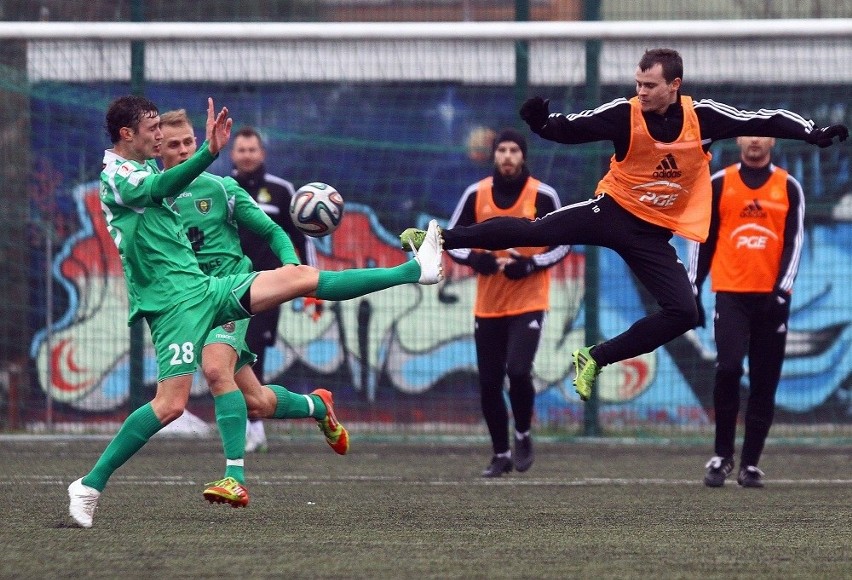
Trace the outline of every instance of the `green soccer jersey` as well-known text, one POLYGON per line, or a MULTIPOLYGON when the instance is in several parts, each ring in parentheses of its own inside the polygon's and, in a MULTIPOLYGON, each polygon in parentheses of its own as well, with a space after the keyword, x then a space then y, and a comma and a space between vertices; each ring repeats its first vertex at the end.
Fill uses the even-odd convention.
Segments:
POLYGON ((108 229, 118 249, 126 280, 130 306, 129 324, 147 314, 165 311, 180 302, 203 293, 207 286, 207 277, 200 270, 178 214, 162 201, 167 197, 179 195, 215 158, 204 143, 189 160, 163 173, 152 160, 141 162, 124 159, 110 150, 105 151, 100 179, 100 195, 102 208, 108 229))
POLYGON ((300 264, 290 237, 261 209, 250 195, 232 178, 219 176, 204 172, 176 197, 167 199, 167 204, 180 215, 184 230, 203 272, 210 275, 221 276, 252 271, 252 262, 242 252, 238 228, 248 228, 266 240, 283 264, 300 264))

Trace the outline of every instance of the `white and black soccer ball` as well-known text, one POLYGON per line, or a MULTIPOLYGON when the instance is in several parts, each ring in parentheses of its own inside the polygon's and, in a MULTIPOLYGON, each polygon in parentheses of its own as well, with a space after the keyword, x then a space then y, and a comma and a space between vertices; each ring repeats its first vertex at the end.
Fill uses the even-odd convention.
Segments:
POLYGON ((333 186, 320 182, 311 182, 299 188, 296 192, 291 201, 289 210, 291 218, 295 226, 306 235, 314 237, 322 237, 330 234, 337 229, 343 217, 344 207, 344 201, 340 193, 333 186))

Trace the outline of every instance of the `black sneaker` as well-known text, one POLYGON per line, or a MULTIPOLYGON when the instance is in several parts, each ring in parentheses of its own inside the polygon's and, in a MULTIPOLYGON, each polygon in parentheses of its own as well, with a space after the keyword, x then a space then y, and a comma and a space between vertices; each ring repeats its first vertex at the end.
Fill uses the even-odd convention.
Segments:
POLYGON ((704 484, 709 487, 722 487, 727 477, 734 469, 734 461, 732 457, 728 457, 724 458, 719 456, 714 456, 709 460, 705 466, 707 470, 704 477, 704 484))
POLYGON ((534 461, 534 451, 531 436, 528 435, 520 439, 515 438, 515 448, 513 453, 514 461, 514 468, 519 472, 525 472, 531 467, 534 461))
POLYGON ((760 488, 764 487, 763 479, 764 473, 755 466, 748 465, 750 466, 741 467, 738 475, 737 482, 740 486, 750 488, 760 488))
POLYGON ((481 476, 490 478, 501 477, 504 473, 508 473, 512 471, 512 460, 508 457, 501 457, 496 455, 492 457, 490 465, 482 472, 481 476))

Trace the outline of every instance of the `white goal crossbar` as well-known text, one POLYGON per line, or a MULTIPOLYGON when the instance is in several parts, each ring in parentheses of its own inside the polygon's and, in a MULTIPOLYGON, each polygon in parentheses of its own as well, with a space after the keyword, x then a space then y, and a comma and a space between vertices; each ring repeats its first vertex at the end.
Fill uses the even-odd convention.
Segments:
POLYGON ((528 41, 529 82, 534 85, 577 85, 585 82, 585 40, 604 40, 600 63, 600 78, 602 83, 622 83, 632 75, 632 66, 644 50, 658 46, 674 47, 683 55, 690 81, 763 84, 790 83, 836 84, 852 83, 852 19, 786 19, 778 20, 473 22, 329 23, 258 23, 0 22, 0 39, 27 42, 27 80, 69 82, 127 81, 130 77, 132 41, 145 41, 145 79, 161 82, 456 82, 487 85, 512 85, 515 81, 516 41, 528 41))
POLYGON ((559 39, 568 40, 665 39, 760 38, 771 39, 852 36, 852 19, 711 20, 621 21, 449 22, 244 23, 134 22, 0 22, 0 39, 39 40, 245 40, 445 40, 455 39, 478 40, 530 40, 559 39))

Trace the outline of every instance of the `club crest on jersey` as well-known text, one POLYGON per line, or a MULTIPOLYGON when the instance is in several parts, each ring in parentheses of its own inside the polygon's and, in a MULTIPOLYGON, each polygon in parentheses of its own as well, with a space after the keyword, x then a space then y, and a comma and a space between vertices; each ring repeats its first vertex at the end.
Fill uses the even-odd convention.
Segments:
POLYGON ((201 199, 195 200, 195 206, 198 212, 202 214, 202 215, 206 215, 210 210, 212 206, 212 199, 208 198, 201 199))
POLYGON ((235 323, 234 321, 230 321, 222 325, 222 329, 229 333, 233 333, 235 329, 235 323))
POLYGON ((257 196, 257 200, 262 203, 267 203, 271 202, 272 198, 271 194, 265 186, 259 189, 257 196))

